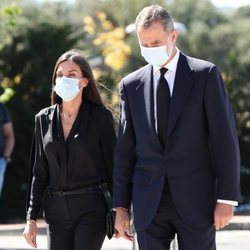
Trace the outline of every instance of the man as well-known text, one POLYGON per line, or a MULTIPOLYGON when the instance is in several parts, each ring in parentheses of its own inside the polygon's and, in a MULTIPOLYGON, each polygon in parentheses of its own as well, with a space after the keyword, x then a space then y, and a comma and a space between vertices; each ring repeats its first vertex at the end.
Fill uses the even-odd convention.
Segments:
POLYGON ((120 90, 120 123, 119 136, 115 154, 113 190, 113 206, 116 210, 116 223, 117 235, 132 240, 132 235, 129 226, 130 218, 128 210, 133 204, 134 219, 138 242, 140 250, 163 250, 170 249, 170 244, 176 233, 180 250, 209 250, 216 249, 215 242, 215 231, 227 225, 233 216, 233 206, 238 204, 240 197, 239 185, 240 165, 240 159, 238 142, 235 124, 232 112, 220 73, 214 64, 187 56, 180 52, 175 46, 178 34, 174 27, 172 18, 166 10, 156 4, 143 9, 136 18, 136 29, 142 55, 149 64, 130 74, 121 81, 120 90))
POLYGON ((7 164, 10 159, 10 156, 13 150, 14 146, 14 135, 12 123, 8 112, 7 109, 4 104, 0 103, 0 197, 2 191, 4 180, 4 176, 7 164))

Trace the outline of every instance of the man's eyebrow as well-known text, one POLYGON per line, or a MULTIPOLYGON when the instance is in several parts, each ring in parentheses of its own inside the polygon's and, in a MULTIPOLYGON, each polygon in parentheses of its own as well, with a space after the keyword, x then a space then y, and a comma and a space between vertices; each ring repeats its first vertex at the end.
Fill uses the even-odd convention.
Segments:
POLYGON ((150 42, 150 44, 154 44, 161 43, 161 41, 160 40, 156 40, 152 42, 150 42))

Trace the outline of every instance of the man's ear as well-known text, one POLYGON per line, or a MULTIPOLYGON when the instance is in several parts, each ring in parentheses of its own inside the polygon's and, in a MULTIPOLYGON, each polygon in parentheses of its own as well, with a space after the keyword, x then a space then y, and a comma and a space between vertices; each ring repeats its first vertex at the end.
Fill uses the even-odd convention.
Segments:
POLYGON ((178 35, 178 33, 175 29, 172 34, 173 34, 173 40, 172 40, 174 44, 176 43, 178 35))

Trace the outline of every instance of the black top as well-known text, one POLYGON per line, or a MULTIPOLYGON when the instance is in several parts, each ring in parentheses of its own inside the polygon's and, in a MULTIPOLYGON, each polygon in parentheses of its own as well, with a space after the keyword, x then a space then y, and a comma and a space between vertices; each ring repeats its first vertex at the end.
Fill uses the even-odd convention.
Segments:
POLYGON ((4 145, 5 141, 4 140, 3 129, 3 125, 7 123, 11 122, 11 120, 7 109, 5 105, 1 103, 0 104, 0 157, 3 157, 4 151, 4 145))
POLYGON ((61 122, 60 118, 59 105, 55 105, 40 111, 35 118, 35 129, 31 154, 31 188, 29 192, 27 219, 36 219, 40 210, 45 189, 50 188, 54 190, 66 191, 73 190, 107 181, 110 191, 112 186, 112 178, 113 156, 116 139, 112 115, 107 109, 89 102, 84 102, 81 106, 71 130, 66 141, 65 141, 61 122))

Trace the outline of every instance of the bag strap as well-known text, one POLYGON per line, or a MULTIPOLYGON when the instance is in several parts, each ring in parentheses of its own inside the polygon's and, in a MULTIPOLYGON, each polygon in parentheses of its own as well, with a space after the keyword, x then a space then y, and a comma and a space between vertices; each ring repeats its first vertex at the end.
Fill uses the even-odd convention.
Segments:
POLYGON ((100 185, 100 186, 106 200, 109 210, 112 209, 112 198, 111 196, 106 182, 101 184, 100 185))

